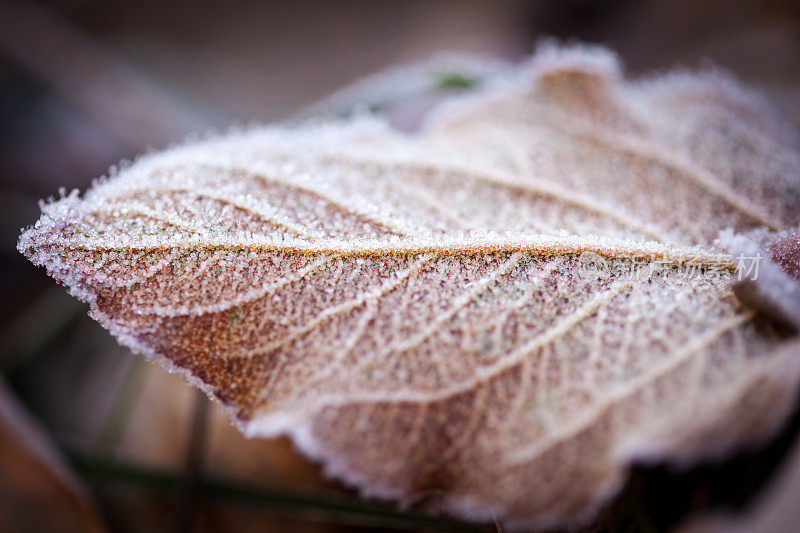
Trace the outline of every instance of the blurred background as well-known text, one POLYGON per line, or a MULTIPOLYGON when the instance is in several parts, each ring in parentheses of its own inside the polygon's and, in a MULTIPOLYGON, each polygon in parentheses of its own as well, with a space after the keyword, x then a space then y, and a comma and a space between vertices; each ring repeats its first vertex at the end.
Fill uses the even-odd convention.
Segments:
MULTIPOLYGON (((186 139, 186 135, 250 123, 288 120, 356 79, 386 68, 424 60, 441 50, 511 61, 524 59, 544 36, 600 43, 617 50, 630 74, 715 63, 767 94, 784 113, 800 125, 800 2, 795 0, 607 0, 562 0, 258 1, 71 0, 31 2, 0 0, 0 373, 0 531, 204 531, 481 530, 493 531, 503 526, 477 527, 361 499, 297 455, 287 441, 246 441, 207 399, 176 377, 130 353, 85 315, 87 309, 15 251, 20 228, 37 220, 39 199, 57 194, 59 187, 83 189, 121 160, 186 139)), ((622 496, 589 530, 654 531, 686 526, 696 516, 737 510, 750 514, 800 486, 789 474, 798 418, 771 446, 718 464, 677 473, 657 464, 635 470, 622 496)), ((431 82, 431 92, 460 91, 474 81, 472 74, 448 79, 431 82)))

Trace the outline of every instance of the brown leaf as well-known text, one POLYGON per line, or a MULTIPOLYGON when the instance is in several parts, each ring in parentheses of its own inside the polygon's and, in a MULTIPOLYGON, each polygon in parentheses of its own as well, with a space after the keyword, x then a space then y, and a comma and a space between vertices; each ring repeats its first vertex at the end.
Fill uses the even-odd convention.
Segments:
POLYGON ((4 384, 0 382, 0 531, 51 531, 100 532, 105 530, 102 519, 82 484, 65 465, 46 436, 7 390, 4 384))
MULTIPOLYGON (((774 432, 793 405, 800 374, 800 343, 796 337, 738 302, 732 291, 738 261, 725 251, 763 249, 770 233, 799 225, 800 211, 799 153, 797 134, 760 99, 721 73, 675 73, 633 82, 624 81, 613 55, 601 49, 546 47, 514 77, 479 94, 446 102, 418 135, 404 135, 371 118, 246 131, 144 157, 93 187, 82 200, 74 193, 43 207, 43 217, 20 237, 19 249, 91 305, 91 314, 125 344, 175 370, 219 400, 246 435, 290 435, 303 451, 324 463, 328 471, 370 494, 404 500, 437 492, 448 511, 479 521, 497 515, 513 526, 564 524, 588 519, 616 492, 631 461, 657 459, 685 463, 759 442, 774 432)), ((769 262, 779 282, 794 283, 769 262)))
POLYGON ((776 263, 780 265, 783 270, 791 275, 795 278, 800 280, 800 229, 796 229, 778 235, 770 241, 768 249, 771 254, 771 259, 776 263))

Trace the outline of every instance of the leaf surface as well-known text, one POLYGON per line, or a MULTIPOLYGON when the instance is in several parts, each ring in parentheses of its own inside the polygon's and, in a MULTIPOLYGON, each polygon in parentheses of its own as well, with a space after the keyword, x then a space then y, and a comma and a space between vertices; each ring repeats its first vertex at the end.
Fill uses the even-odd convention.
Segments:
MULTIPOLYGON (((792 328, 779 327, 733 295, 737 265, 728 243, 747 242, 761 250, 770 236, 800 223, 800 153, 796 132, 759 98, 722 74, 678 72, 638 81, 624 81, 613 54, 600 49, 547 47, 498 87, 444 103, 418 134, 402 134, 374 118, 255 129, 147 155, 97 184, 81 199, 74 193, 43 206, 43 217, 20 237, 19 249, 91 306, 91 314, 124 344, 178 371, 220 401, 245 434, 259 436, 289 434, 303 451, 324 463, 329 472, 373 495, 404 500, 436 493, 447 510, 480 521, 497 515, 511 525, 534 526, 574 523, 591 517, 619 486, 631 460, 664 459, 685 463, 762 441, 778 427, 793 406, 800 370, 800 346, 792 328)), ((771 276, 786 284, 797 283, 770 261, 771 276)))

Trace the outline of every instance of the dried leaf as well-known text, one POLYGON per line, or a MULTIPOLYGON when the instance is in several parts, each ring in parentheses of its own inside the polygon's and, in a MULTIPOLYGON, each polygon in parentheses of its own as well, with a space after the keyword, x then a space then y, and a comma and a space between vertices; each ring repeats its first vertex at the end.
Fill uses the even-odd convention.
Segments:
POLYGON ((401 134, 370 118, 241 132, 143 157, 79 197, 76 192, 43 207, 43 217, 20 238, 19 249, 91 306, 91 314, 124 344, 167 365, 219 400, 246 435, 290 435, 303 451, 324 463, 328 471, 369 494, 408 501, 433 492, 449 512, 480 521, 496 515, 512 526, 563 524, 588 519, 618 488, 633 460, 666 459, 682 464, 762 441, 778 428, 793 405, 800 375, 800 341, 734 298, 736 260, 725 253, 726 242, 746 241, 763 250, 771 233, 797 226, 800 219, 800 155, 797 136, 763 101, 721 73, 675 73, 634 82, 623 81, 615 57, 602 49, 548 47, 501 86, 445 103, 418 135, 401 134))
POLYGON ((84 486, 62 460, 47 436, 0 381, 0 529, 4 531, 28 531, 101 532, 107 530, 99 513, 84 486))
POLYGON ((771 259, 776 263, 780 265, 783 270, 791 275, 795 278, 800 280, 800 230, 797 230, 778 235, 770 241, 768 249, 771 254, 771 259))

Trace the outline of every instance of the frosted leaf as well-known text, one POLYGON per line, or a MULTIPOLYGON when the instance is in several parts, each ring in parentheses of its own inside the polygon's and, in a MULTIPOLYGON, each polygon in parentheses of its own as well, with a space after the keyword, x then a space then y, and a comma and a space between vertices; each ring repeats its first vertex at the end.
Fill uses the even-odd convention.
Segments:
POLYGON ((770 241, 768 247, 769 252, 773 261, 781 266, 783 270, 797 279, 800 279, 800 229, 794 229, 775 236, 770 241))
POLYGON ((764 276, 792 287, 791 268, 769 258, 787 248, 769 240, 800 223, 800 155, 797 139, 764 102, 722 74, 680 72, 633 82, 625 81, 612 53, 594 48, 550 46, 512 75, 478 93, 446 101, 417 134, 404 134, 371 117, 255 129, 147 155, 86 192, 44 205, 41 219, 21 236, 19 249, 91 306, 91 314, 124 344, 178 372, 219 401, 246 435, 286 435, 331 473, 371 494, 406 501, 434 492, 448 511, 475 521, 497 516, 513 527, 573 524, 591 517, 617 491, 632 460, 657 459, 686 463, 761 441, 777 429, 792 406, 800 377, 800 346, 795 332, 733 294, 739 277, 733 248, 745 238, 765 253, 764 276))

